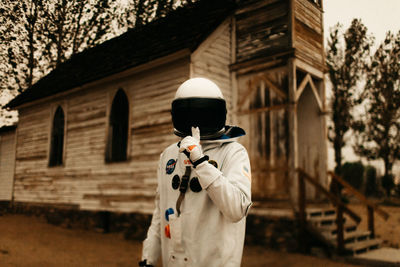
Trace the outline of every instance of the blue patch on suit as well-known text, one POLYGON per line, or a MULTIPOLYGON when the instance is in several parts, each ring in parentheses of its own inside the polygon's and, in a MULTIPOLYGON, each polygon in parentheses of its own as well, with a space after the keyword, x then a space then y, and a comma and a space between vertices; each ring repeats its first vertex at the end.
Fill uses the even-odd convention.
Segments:
POLYGON ((166 210, 165 213, 165 217, 166 221, 169 221, 169 215, 170 215, 174 214, 174 210, 171 208, 170 208, 166 210))
POLYGON ((176 164, 177 161, 173 159, 172 159, 168 160, 168 161, 166 165, 166 174, 172 174, 174 172, 176 164))

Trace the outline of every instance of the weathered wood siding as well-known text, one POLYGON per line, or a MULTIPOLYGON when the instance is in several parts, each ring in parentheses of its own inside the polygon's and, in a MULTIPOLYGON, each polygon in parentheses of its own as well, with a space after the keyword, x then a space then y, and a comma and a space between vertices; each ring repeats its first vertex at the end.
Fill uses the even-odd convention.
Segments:
POLYGON ((216 82, 221 89, 227 103, 228 117, 231 115, 233 90, 232 87, 232 75, 229 69, 229 67, 232 62, 232 27, 231 18, 222 24, 193 54, 191 61, 191 73, 192 77, 206 77, 216 82))
MULTIPOLYGON (((247 149, 250 157, 252 170, 252 193, 253 199, 287 199, 289 186, 288 181, 288 160, 289 156, 288 143, 288 112, 285 100, 260 79, 255 79, 250 76, 245 76, 240 78, 239 85, 239 99, 247 98, 238 112, 238 118, 239 124, 246 129, 247 136, 243 138, 243 143, 247 149), (262 111, 259 109, 272 108, 268 111, 262 111), (254 89, 248 94, 249 87, 254 89)), ((287 75, 285 71, 269 72, 268 79, 281 88, 287 88, 287 75)))
POLYGON ((242 1, 241 7, 239 9, 236 13, 237 57, 237 62, 241 62, 265 56, 270 56, 290 48, 289 15, 290 13, 289 0, 254 0, 250 1, 242 1))
POLYGON ((71 204, 87 210, 105 210, 123 212, 148 212, 152 211, 157 180, 156 173, 159 156, 163 149, 176 140, 174 136, 170 115, 170 104, 178 85, 189 77, 189 59, 184 59, 125 77, 117 77, 113 80, 96 84, 65 96, 20 109, 15 181, 15 200, 22 202, 35 202, 50 204, 71 204), (105 152, 110 110, 113 98, 118 89, 122 89, 128 96, 130 107, 130 113, 128 161, 115 163, 105 163, 105 152), (49 137, 51 132, 52 110, 59 104, 63 107, 66 117, 64 166, 48 168, 49 137))
POLYGON ((9 201, 12 199, 12 191, 14 178, 15 156, 15 130, 11 130, 13 131, 8 131, 0 134, 0 200, 4 200, 9 201))
POLYGON ((293 9, 294 15, 294 36, 293 45, 296 49, 296 56, 306 62, 320 69, 321 69, 324 63, 323 52, 323 20, 321 8, 316 4, 308 0, 294 0, 294 5, 293 9))
POLYGON ((323 65, 323 13, 319 4, 309 0, 252 0, 248 1, 242 1, 239 8, 236 13, 236 28, 237 42, 236 46, 237 58, 237 63, 268 56, 278 57, 294 48, 296 57, 320 69, 323 65))
MULTIPOLYGON (((301 63, 303 69, 311 69, 323 72, 324 66, 322 9, 319 1, 303 0, 250 0, 240 2, 240 8, 235 12, 237 41, 236 45, 236 61, 232 68, 237 72, 238 92, 237 96, 239 125, 244 126, 248 134, 244 141, 251 157, 253 180, 252 184, 253 198, 258 199, 287 199, 291 196, 295 198, 297 182, 296 176, 293 170, 297 167, 304 167, 310 174, 318 175, 322 183, 326 185, 326 150, 324 146, 326 139, 324 118, 321 114, 321 110, 316 110, 315 97, 307 91, 305 96, 301 98, 301 105, 295 106, 298 102, 296 88, 300 84, 307 73, 296 76, 299 72, 295 62, 301 63)), ((324 100, 324 87, 319 86, 320 99, 324 100)), ((318 78, 323 79, 321 74, 318 78)), ((311 192, 313 198, 315 193, 311 192)))

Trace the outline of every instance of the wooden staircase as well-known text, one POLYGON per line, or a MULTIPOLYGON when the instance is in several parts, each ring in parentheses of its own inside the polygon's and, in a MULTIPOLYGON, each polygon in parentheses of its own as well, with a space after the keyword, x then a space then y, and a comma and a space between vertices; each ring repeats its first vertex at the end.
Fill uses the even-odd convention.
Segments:
MULTIPOLYGON (((337 216, 335 206, 330 208, 323 208, 306 209, 306 219, 308 223, 308 231, 313 233, 319 235, 319 239, 323 241, 328 246, 334 250, 339 252, 338 239, 338 228, 336 222, 337 216)), ((382 242, 381 240, 375 238, 371 235, 371 231, 359 229, 359 225, 353 221, 348 216, 344 216, 343 221, 343 241, 344 245, 342 254, 350 255, 354 256, 363 253, 379 248, 382 242)))
POLYGON ((339 196, 329 191, 320 184, 317 179, 311 176, 301 169, 297 169, 299 181, 298 203, 299 205, 296 213, 298 217, 300 227, 299 244, 307 244, 307 240, 310 235, 322 242, 330 251, 336 255, 356 258, 364 254, 377 250, 381 247, 382 240, 375 238, 374 219, 374 214, 381 216, 386 220, 390 215, 374 204, 340 177, 331 172, 328 173, 332 178, 333 183, 337 185, 341 185, 354 195, 366 207, 368 216, 368 229, 360 229, 359 225, 361 218, 343 202, 339 196), (307 207, 306 198, 306 182, 312 185, 330 200, 331 204, 324 207, 307 207))

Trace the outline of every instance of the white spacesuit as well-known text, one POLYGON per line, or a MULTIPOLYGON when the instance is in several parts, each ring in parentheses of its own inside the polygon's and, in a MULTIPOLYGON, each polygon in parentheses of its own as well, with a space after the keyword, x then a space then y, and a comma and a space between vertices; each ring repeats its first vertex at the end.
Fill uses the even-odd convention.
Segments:
POLYGON ((219 88, 212 81, 202 78, 195 78, 187 81, 179 87, 172 105, 172 116, 176 135, 182 137, 181 141, 168 147, 161 155, 158 170, 158 185, 156 199, 156 205, 146 239, 143 244, 143 249, 141 266, 151 266, 156 264, 161 254, 163 266, 240 266, 241 262, 245 232, 245 218, 251 205, 251 174, 249 158, 245 148, 235 141, 239 136, 244 135, 244 131, 237 127, 225 126, 226 114, 225 101, 219 88))

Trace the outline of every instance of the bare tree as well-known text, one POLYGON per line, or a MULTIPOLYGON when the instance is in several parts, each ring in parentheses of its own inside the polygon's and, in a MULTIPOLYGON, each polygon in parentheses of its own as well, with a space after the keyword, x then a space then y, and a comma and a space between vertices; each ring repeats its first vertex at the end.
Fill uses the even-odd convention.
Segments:
POLYGON ((1 11, 2 15, 1 20, 0 34, 1 38, 2 63, 1 68, 2 77, 6 77, 1 82, 1 89, 16 90, 20 92, 29 87, 37 80, 37 73, 44 71, 38 63, 41 59, 41 39, 39 26, 42 22, 42 0, 14 1, 5 0, 2 4, 1 11))
MULTIPOLYGON (((1 0, 0 5, 0 93, 6 99, 19 93, 30 87, 43 76, 72 55, 100 43, 114 34, 111 28, 114 9, 108 4, 116 0, 92 0, 86 1, 74 0, 50 1, 36 0, 15 1, 11 0, 1 0)), ((12 121, 16 121, 15 113, 1 110, 0 117, 8 120, 11 113, 12 121)), ((5 103, 0 103, 1 108, 5 103)))
MULTIPOLYGON (((138 28, 155 19, 162 17, 179 6, 189 4, 195 1, 188 0, 184 1, 170 0, 129 0, 125 2, 114 0, 89 0, 85 1, 77 0, 26 0, 22 1, 8 0, 1 0, 0 6, 0 93, 15 95, 30 87, 42 77, 75 54, 92 47, 132 27, 138 28)), ((4 112, 0 112, 1 117, 4 112)))
POLYGON ((63 0, 61 1, 46 1, 44 8, 44 15, 46 19, 46 23, 42 24, 42 33, 44 37, 45 46, 44 53, 52 68, 56 67, 67 59, 72 55, 94 46, 106 40, 112 30, 113 10, 110 5, 115 0, 87 1, 81 1, 75 0, 73 1, 63 0))
POLYGON ((118 27, 124 31, 130 28, 137 28, 142 26, 154 20, 165 16, 171 11, 181 6, 190 5, 196 2, 198 0, 180 0, 182 1, 174 0, 128 0, 127 4, 120 8, 121 11, 118 17, 118 27))

